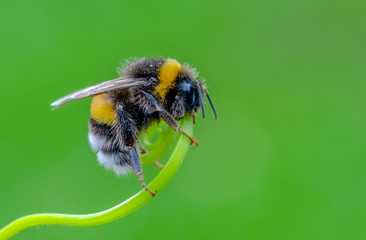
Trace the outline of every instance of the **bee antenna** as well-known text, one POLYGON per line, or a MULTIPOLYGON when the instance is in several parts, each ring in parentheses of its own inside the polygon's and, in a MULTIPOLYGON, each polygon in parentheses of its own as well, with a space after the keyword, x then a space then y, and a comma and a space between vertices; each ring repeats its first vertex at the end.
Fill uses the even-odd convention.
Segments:
POLYGON ((198 81, 196 81, 196 82, 198 89, 199 97, 200 101, 200 105, 202 108, 202 116, 204 120, 205 117, 205 111, 203 101, 202 91, 200 85, 198 81))
POLYGON ((214 114, 215 120, 217 120, 217 114, 214 106, 210 96, 207 90, 205 92, 210 104, 214 114))

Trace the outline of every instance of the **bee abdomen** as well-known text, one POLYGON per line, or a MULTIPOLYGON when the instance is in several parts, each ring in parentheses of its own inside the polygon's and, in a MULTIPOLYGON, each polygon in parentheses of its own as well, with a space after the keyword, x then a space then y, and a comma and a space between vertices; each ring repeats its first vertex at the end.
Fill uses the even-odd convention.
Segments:
POLYGON ((131 169, 128 163, 128 154, 125 152, 121 152, 105 153, 101 151, 100 150, 97 154, 97 158, 100 165, 104 166, 105 168, 109 170, 113 170, 117 175, 125 175, 129 173, 130 173, 131 169))
POLYGON ((89 142, 91 147, 97 154, 97 159, 100 165, 104 166, 106 169, 114 171, 118 175, 124 175, 129 173, 130 171, 128 152, 120 148, 113 139, 112 129, 110 129, 106 126, 98 126, 101 125, 91 119, 89 125, 90 128, 88 136, 89 142))
POLYGON ((104 137, 98 136, 89 131, 88 137, 89 143, 93 151, 98 152, 102 149, 106 141, 106 137, 104 137))
POLYGON ((115 106, 111 103, 106 94, 101 94, 96 96, 95 96, 92 101, 91 108, 91 117, 96 121, 102 124, 106 124, 110 126, 114 124, 116 120, 115 117, 115 106))

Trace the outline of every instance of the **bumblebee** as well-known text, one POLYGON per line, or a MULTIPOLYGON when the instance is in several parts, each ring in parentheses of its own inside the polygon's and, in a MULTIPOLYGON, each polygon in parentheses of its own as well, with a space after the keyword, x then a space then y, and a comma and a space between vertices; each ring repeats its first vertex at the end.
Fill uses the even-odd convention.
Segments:
POLYGON ((128 63, 120 71, 119 78, 107 81, 69 94, 52 103, 52 107, 57 108, 71 101, 89 97, 94 97, 91 104, 91 112, 89 122, 89 132, 88 137, 91 147, 97 154, 98 162, 105 167, 112 170, 118 175, 127 174, 132 169, 135 175, 139 176, 139 180, 143 188, 155 197, 155 193, 149 190, 144 181, 142 168, 136 148, 139 134, 155 122, 163 120, 173 129, 182 133, 193 143, 198 146, 197 140, 182 130, 177 122, 188 113, 195 123, 195 114, 201 107, 203 119, 205 115, 203 96, 207 96, 215 117, 217 118, 216 111, 203 81, 198 81, 196 70, 186 65, 182 65, 174 59, 166 58, 143 58, 128 63))

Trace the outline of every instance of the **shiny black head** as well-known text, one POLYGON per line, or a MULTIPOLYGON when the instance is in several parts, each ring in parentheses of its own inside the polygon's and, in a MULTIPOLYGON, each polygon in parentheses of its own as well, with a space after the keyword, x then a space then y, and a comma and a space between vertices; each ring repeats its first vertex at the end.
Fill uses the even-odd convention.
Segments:
MULTIPOLYGON (((203 107, 202 100, 202 94, 197 83, 191 80, 183 80, 179 85, 179 91, 181 96, 183 97, 185 106, 187 111, 190 112, 195 112, 197 111, 199 107, 203 107)), ((202 108, 203 114, 204 117, 204 108, 202 108)))
POLYGON ((203 92, 199 82, 196 80, 185 79, 180 82, 178 87, 180 95, 183 97, 184 103, 187 111, 191 113, 193 113, 197 112, 198 108, 202 107, 202 115, 204 119, 205 117, 205 111, 203 103, 203 94, 205 93, 206 94, 208 98, 215 115, 215 120, 217 117, 216 112, 210 97, 209 96, 207 90, 203 92))

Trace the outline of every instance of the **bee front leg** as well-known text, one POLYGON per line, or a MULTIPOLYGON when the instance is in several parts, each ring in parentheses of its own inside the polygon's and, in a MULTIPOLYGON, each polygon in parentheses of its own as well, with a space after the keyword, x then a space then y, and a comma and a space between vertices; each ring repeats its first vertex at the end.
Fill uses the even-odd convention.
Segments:
POLYGON ((172 128, 177 131, 177 130, 190 139, 192 145, 193 142, 198 147, 198 143, 196 139, 188 134, 182 129, 181 128, 175 119, 168 111, 163 108, 155 97, 149 93, 145 91, 141 90, 141 96, 139 96, 139 102, 142 107, 145 111, 150 113, 157 112, 158 112, 160 117, 172 128))
POLYGON ((147 191, 154 197, 157 194, 147 188, 149 187, 147 187, 143 177, 143 173, 140 160, 136 151, 135 144, 135 135, 134 128, 136 131, 136 128, 128 115, 123 109, 123 105, 119 105, 117 106, 118 118, 118 123, 119 127, 118 128, 120 132, 118 135, 123 146, 128 147, 129 157, 130 162, 129 163, 131 167, 135 174, 135 175, 139 176, 139 181, 140 181, 143 188, 147 191))

